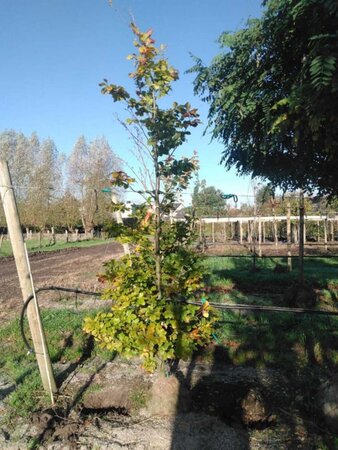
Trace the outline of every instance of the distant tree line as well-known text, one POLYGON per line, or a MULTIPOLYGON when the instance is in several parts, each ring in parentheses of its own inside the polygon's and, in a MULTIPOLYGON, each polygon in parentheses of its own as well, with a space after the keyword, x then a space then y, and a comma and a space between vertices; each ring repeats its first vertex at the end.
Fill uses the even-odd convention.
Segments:
MULTIPOLYGON (((251 216, 255 214, 260 216, 281 215, 287 214, 288 206, 290 204, 290 211, 292 215, 299 215, 299 193, 295 192, 286 192, 284 195, 276 194, 269 184, 261 184, 255 193, 255 196, 250 196, 250 202, 243 202, 243 197, 236 207, 232 206, 233 200, 229 204, 224 198, 224 193, 219 189, 213 186, 207 186, 205 180, 196 183, 192 194, 192 205, 187 212, 193 212, 196 218, 209 217, 224 217, 251 216)), ((326 196, 321 197, 317 196, 313 196, 304 198, 305 213, 308 215, 312 214, 316 215, 335 214, 338 212, 338 198, 336 197, 330 199, 326 196)))
MULTIPOLYGON (((111 219, 110 196, 101 192, 102 188, 109 186, 111 172, 120 169, 121 161, 113 151, 105 137, 98 137, 89 143, 83 135, 78 138, 69 156, 59 151, 52 139, 40 139, 35 132, 30 136, 26 136, 22 133, 12 130, 8 130, 0 133, 0 158, 8 161, 17 200, 21 222, 26 227, 41 230, 52 226, 71 230, 81 227, 88 233, 97 225, 105 223, 111 219)), ((6 225, 1 204, 0 209, 0 228, 6 225)))

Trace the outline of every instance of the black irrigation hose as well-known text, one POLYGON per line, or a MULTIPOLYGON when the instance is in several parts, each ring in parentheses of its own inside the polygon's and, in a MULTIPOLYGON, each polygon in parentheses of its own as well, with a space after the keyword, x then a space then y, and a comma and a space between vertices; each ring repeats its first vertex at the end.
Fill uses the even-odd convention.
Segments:
MULTIPOLYGON (((253 305, 241 304, 237 305, 229 304, 221 304, 209 302, 210 306, 216 309, 225 310, 238 311, 243 310, 261 312, 277 312, 297 314, 325 315, 328 316, 338 316, 338 312, 334 312, 302 308, 292 308, 278 307, 253 305)), ((58 287, 56 286, 48 286, 37 289, 34 293, 36 294, 42 291, 51 291, 51 290, 64 292, 68 292, 99 297, 102 293, 98 292, 86 291, 78 289, 58 287)), ((30 301, 34 298, 34 294, 31 294, 25 301, 20 316, 20 330, 23 341, 27 348, 29 353, 35 353, 31 347, 25 335, 24 328, 24 319, 26 310, 30 301)), ((179 302, 181 303, 201 306, 201 303, 181 300, 179 302)))
MULTIPOLYGON (((259 259, 285 259, 289 258, 296 259, 300 257, 297 255, 289 255, 291 256, 283 255, 271 255, 273 256, 268 255, 264 255, 258 256, 260 255, 256 254, 256 258, 259 259)), ((217 257, 224 258, 253 258, 253 253, 248 253, 250 254, 240 255, 234 255, 236 254, 230 255, 232 254, 217 255, 217 257)), ((304 258, 338 258, 338 255, 304 255, 304 258)), ((211 258, 215 256, 216 255, 202 255, 207 258, 211 258)))
MULTIPOLYGON (((97 296, 98 298, 102 294, 99 292, 86 291, 78 289, 68 288, 53 286, 47 286, 36 289, 35 294, 43 291, 55 291, 68 292, 86 295, 97 296)), ((28 353, 35 353, 27 339, 24 330, 24 321, 25 313, 30 302, 34 297, 32 293, 25 301, 21 311, 20 318, 20 324, 19 322, 21 336, 25 345, 28 349, 28 353)))
MULTIPOLYGON (((249 305, 245 304, 235 305, 212 303, 209 302, 210 306, 217 309, 224 310, 244 310, 272 312, 286 312, 296 314, 308 314, 321 315, 334 316, 338 316, 338 312, 333 312, 321 310, 308 309, 304 308, 294 308, 278 307, 253 305, 249 305)), ((196 302, 187 302, 185 303, 201 306, 201 304, 196 302)))

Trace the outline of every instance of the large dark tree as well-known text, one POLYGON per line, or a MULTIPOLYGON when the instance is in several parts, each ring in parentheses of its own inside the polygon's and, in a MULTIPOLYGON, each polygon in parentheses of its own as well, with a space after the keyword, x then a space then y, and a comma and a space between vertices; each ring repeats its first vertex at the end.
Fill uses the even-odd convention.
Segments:
POLYGON ((301 188, 309 191, 318 190, 320 194, 338 195, 338 41, 338 0, 268 0, 262 3, 265 7, 261 19, 250 20, 244 29, 233 33, 225 33, 220 37, 221 53, 206 67, 198 57, 191 71, 196 72, 195 91, 210 103, 209 124, 213 137, 223 142, 225 146, 222 161, 227 168, 236 167, 239 173, 262 177, 285 189, 301 188))

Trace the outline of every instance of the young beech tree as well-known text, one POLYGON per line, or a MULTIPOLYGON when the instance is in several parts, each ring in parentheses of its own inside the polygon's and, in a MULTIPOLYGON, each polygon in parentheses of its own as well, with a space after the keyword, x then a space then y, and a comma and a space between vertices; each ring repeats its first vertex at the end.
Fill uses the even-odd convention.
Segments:
MULTIPOLYGON (((188 128, 198 126, 199 114, 188 104, 173 103, 170 108, 162 109, 159 101, 169 93, 173 81, 177 80, 178 74, 163 56, 162 49, 155 48, 151 30, 144 33, 131 23, 136 52, 127 57, 134 62, 134 70, 130 75, 136 86, 135 96, 128 93, 124 87, 109 83, 106 79, 101 85, 103 94, 109 94, 113 100, 123 102, 130 114, 126 124, 139 147, 150 157, 151 167, 146 168, 152 175, 151 189, 147 191, 149 201, 137 211, 137 226, 133 229, 124 229, 120 241, 132 243, 134 250, 132 254, 108 263, 103 278, 108 284, 104 297, 113 300, 112 313, 100 313, 93 319, 87 317, 84 329, 95 336, 101 345, 129 356, 138 355, 144 359, 144 367, 152 371, 155 367, 158 359, 163 361, 188 356, 199 346, 210 341, 212 333, 212 325, 215 320, 207 302, 201 303, 200 307, 187 304, 181 301, 195 299, 201 295, 202 273, 197 257, 188 249, 192 236, 192 220, 171 224, 164 221, 164 217, 168 214, 178 193, 186 188, 197 165, 197 157, 175 159, 175 151, 184 142, 190 133, 188 128)), ((133 179, 122 171, 112 173, 112 185, 132 189, 133 179)), ((115 205, 116 210, 124 205, 115 205)))

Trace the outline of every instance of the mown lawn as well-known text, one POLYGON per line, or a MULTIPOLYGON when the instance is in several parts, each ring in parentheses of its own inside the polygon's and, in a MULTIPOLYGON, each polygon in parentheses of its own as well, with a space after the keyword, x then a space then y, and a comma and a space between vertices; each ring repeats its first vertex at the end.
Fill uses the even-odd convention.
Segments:
MULTIPOLYGON (((0 372, 7 378, 15 383, 5 399, 6 405, 6 413, 0 421, 9 422, 13 416, 26 417, 34 410, 40 407, 48 406, 50 401, 43 390, 34 354, 29 354, 22 339, 20 331, 19 320, 14 320, 0 330, 0 340, 2 347, 0 355, 0 372)), ((92 347, 92 343, 82 330, 84 316, 95 314, 98 310, 88 311, 76 311, 69 309, 45 309, 41 313, 50 355, 53 364, 56 377, 58 380, 58 371, 55 367, 55 363, 69 363, 78 364, 85 358, 98 354, 104 358, 110 359, 111 353, 92 347)), ((25 329, 25 335, 29 338, 29 330, 25 329)))
MULTIPOLYGON (((212 300, 242 302, 242 303, 275 304, 279 303, 282 307, 282 298, 288 286, 295 282, 298 276, 297 259, 293 258, 293 272, 288 272, 285 258, 268 257, 256 260, 257 271, 252 269, 253 265, 252 257, 206 257, 204 261, 206 285, 213 289, 212 300)), ((319 258, 305 258, 305 279, 317 292, 319 300, 319 306, 338 307, 338 258, 319 258)))
MULTIPOLYGON (((261 367, 273 367, 284 372, 304 389, 308 389, 309 402, 322 377, 329 376, 338 369, 338 316, 300 315, 289 313, 237 311, 222 310, 220 314, 220 320, 217 327, 216 336, 217 343, 225 349, 224 358, 231 364, 261 367)), ((204 261, 206 273, 205 279, 209 288, 208 295, 210 301, 221 303, 283 306, 283 297, 286 290, 297 278, 296 260, 292 260, 296 270, 290 273, 276 273, 274 270, 277 264, 286 266, 285 259, 265 258, 257 261, 258 271, 252 271, 252 258, 218 257, 207 257, 204 261)), ((316 289, 318 300, 316 308, 331 311, 338 311, 337 291, 338 287, 338 259, 328 258, 307 258, 305 262, 305 279, 316 289)))

